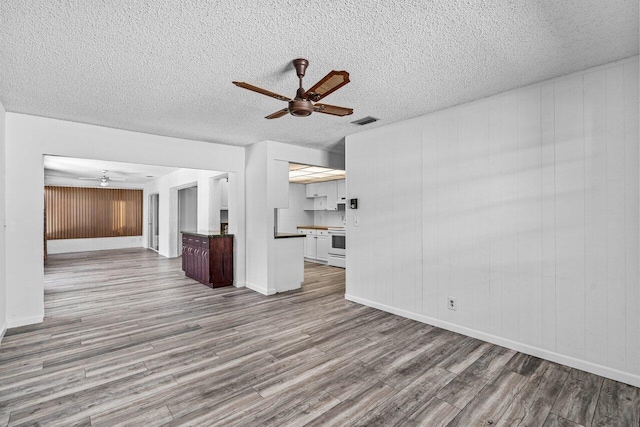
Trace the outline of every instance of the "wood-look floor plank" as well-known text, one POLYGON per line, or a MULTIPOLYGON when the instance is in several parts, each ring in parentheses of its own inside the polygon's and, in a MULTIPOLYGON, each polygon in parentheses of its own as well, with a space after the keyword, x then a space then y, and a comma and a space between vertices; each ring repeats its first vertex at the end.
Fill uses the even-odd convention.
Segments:
POLYGON ((436 397, 432 397, 429 401, 419 408, 405 420, 403 420, 399 423, 395 426, 420 427, 445 427, 457 416, 460 411, 460 409, 441 400, 436 397))
POLYGON ((591 423, 604 379, 598 376, 574 369, 572 369, 551 411, 553 413, 563 418, 581 425, 586 425, 591 423))
POLYGON ((485 386, 480 392, 458 415, 449 425, 452 427, 464 427, 472 425, 491 425, 497 423, 516 395, 526 382, 526 377, 516 373, 505 370, 498 376, 494 382, 485 386))
POLYGON ((266 427, 279 427, 283 426, 296 427, 301 427, 339 404, 341 402, 323 390, 308 399, 290 408, 275 415, 260 425, 266 427))
POLYGON ((543 361, 536 370, 505 412, 497 426, 503 427, 517 425, 543 425, 560 392, 563 387, 569 372, 569 368, 549 362, 543 361))
POLYGON ((369 426, 387 426, 396 424, 402 422, 408 418, 426 402, 428 402, 438 391, 455 377, 455 374, 449 372, 444 369, 438 367, 434 367, 429 369, 422 375, 408 386, 356 420, 346 425, 369 426))
POLYGON ((543 427, 585 427, 582 425, 566 419, 558 415, 550 413, 543 425, 543 427))
POLYGON ((45 322, 8 330, 0 348, 0 425, 195 425, 202 426, 311 425, 361 425, 444 426, 488 424, 506 426, 637 425, 640 402, 639 389, 437 328, 344 300, 345 270, 306 262, 303 289, 267 297, 246 289, 230 287, 211 289, 183 276, 179 259, 166 259, 149 250, 127 250, 51 255, 45 270, 45 322))
POLYGON ((331 426, 336 427, 344 426, 365 414, 377 406, 380 401, 384 401, 398 392, 397 390, 381 382, 375 382, 374 384, 349 398, 343 400, 337 405, 325 412, 307 425, 309 427, 331 426))
POLYGON ((640 426, 640 389, 618 382, 605 378, 600 394, 599 400, 593 420, 592 425, 595 426, 640 426))

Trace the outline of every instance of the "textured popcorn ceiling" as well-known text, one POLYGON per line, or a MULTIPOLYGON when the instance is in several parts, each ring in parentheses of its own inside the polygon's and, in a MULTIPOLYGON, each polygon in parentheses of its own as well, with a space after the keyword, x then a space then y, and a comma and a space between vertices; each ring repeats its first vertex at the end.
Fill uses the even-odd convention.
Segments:
POLYGON ((95 187, 99 186, 99 181, 94 181, 79 180, 80 177, 89 177, 98 178, 102 176, 102 171, 106 170, 110 178, 126 179, 124 182, 114 181, 110 183, 110 188, 143 188, 144 184, 179 170, 178 168, 98 160, 74 158, 59 156, 44 156, 44 166, 45 184, 95 187))
POLYGON ((244 146, 265 139, 340 151, 345 135, 412 117, 557 76, 638 54, 638 0, 443 0, 333 1, 253 0, 249 1, 139 0, 1 0, 0 5, 0 98, 7 110, 138 131, 244 146), (301 56, 311 61, 305 80, 306 89, 332 69, 350 71, 351 83, 322 101, 355 109, 353 115, 340 118, 317 113, 305 119, 288 116, 271 121, 262 118, 286 106, 283 102, 235 87, 230 81, 241 80, 292 97, 298 84, 290 61, 301 56), (382 119, 363 128, 349 122, 368 115, 382 119))

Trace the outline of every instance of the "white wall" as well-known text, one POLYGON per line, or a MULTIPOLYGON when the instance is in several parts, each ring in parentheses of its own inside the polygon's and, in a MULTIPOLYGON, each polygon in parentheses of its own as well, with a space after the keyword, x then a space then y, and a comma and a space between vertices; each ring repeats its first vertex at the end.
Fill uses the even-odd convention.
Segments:
POLYGON ((269 223, 269 216, 267 200, 267 161, 268 143, 257 143, 246 148, 246 207, 247 216, 246 220, 247 260, 247 287, 264 294, 267 294, 268 278, 268 241, 273 235, 273 222, 269 223))
POLYGON ((349 198, 358 198, 359 208, 348 212, 347 298, 369 305, 639 386, 640 366, 639 205, 638 57, 618 62, 460 106, 409 121, 349 136, 346 141, 349 198), (457 312, 446 309, 447 296, 457 297, 457 312), (360 227, 352 226, 355 214, 360 217, 360 227))
MULTIPOLYGON (((101 186, 99 181, 94 182, 92 181, 81 181, 76 178, 52 176, 44 178, 44 184, 47 186, 62 186, 69 187, 92 188, 105 188, 101 186)), ((137 183, 121 182, 113 183, 112 181, 108 188, 137 189, 141 190, 144 186, 144 184, 137 183)))
POLYGON ((344 207, 343 207, 338 210, 334 211, 333 210, 327 211, 314 211, 314 218, 313 225, 330 226, 334 226, 341 227, 345 225, 344 222, 346 213, 344 207))
MULTIPOLYGON (((209 230, 210 216, 216 214, 212 207, 211 199, 214 193, 212 189, 213 178, 222 175, 220 171, 185 169, 180 170, 153 180, 145 185, 143 198, 145 202, 143 213, 143 218, 148 219, 148 200, 150 194, 159 194, 159 245, 158 252, 165 257, 176 257, 181 255, 178 239, 180 231, 185 229, 200 230, 209 230), (197 212, 195 224, 191 224, 180 227, 178 223, 178 200, 180 191, 197 186, 197 212)), ((148 247, 148 221, 143 221, 143 244, 148 247)), ((229 185, 233 187, 233 192, 236 192, 237 180, 235 173, 229 173, 229 185)), ((238 217, 233 215, 229 225, 237 227, 238 217)), ((244 280, 237 282, 236 286, 242 286, 244 280)), ((232 213, 236 205, 234 200, 232 208, 232 213)), ((234 261, 234 275, 236 266, 234 261)))
POLYGON ((122 237, 83 238, 77 239, 63 239, 47 240, 47 254, 55 254, 79 252, 109 250, 131 248, 138 248, 143 247, 142 236, 126 236, 122 237))
POLYGON ((7 316, 6 279, 6 234, 5 227, 6 221, 5 208, 6 186, 5 171, 6 167, 5 152, 5 122, 6 112, 2 103, 0 101, 0 340, 2 339, 7 327, 7 316))
POLYGON ((289 183, 289 208, 278 209, 278 231, 282 233, 297 233, 297 226, 306 225, 314 225, 314 211, 305 211, 304 207, 306 199, 306 186, 303 184, 289 183))
POLYGON ((194 231, 198 230, 198 190, 197 185, 179 190, 178 193, 178 224, 177 235, 178 254, 182 254, 182 246, 181 231, 194 231))
MULTIPOLYGON (((247 147, 246 153, 247 241, 247 287, 264 294, 274 294, 277 288, 275 282, 276 260, 281 258, 274 256, 277 248, 287 244, 282 242, 275 245, 274 232, 275 208, 288 208, 288 167, 283 167, 285 162, 291 162, 344 169, 344 157, 338 154, 270 141, 263 141, 247 147)), ((288 276, 282 273, 281 277, 288 276)))
POLYGON ((240 283, 244 282, 245 260, 244 229, 244 148, 153 135, 12 113, 7 113, 6 121, 6 246, 13 249, 6 254, 7 308, 8 327, 12 327, 42 321, 44 313, 44 288, 42 231, 44 187, 43 166, 43 155, 57 155, 83 158, 187 168, 219 170, 236 172, 238 192, 237 205, 239 222, 229 231, 235 234, 236 278, 240 283))

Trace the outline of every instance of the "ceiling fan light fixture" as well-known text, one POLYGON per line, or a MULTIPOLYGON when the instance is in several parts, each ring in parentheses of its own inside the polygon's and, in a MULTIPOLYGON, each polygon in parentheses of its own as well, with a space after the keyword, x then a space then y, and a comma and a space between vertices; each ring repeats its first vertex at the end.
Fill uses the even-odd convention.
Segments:
POLYGON ((298 117, 305 117, 311 115, 314 110, 314 105, 309 101, 301 99, 294 99, 289 102, 289 111, 291 115, 298 117))
POLYGON ((309 63, 306 59, 298 58, 292 62, 299 80, 299 86, 293 99, 278 94, 244 82, 233 81, 232 83, 241 88, 245 89, 280 100, 288 102, 288 107, 280 110, 265 117, 267 119, 276 119, 284 116, 288 113, 296 117, 306 117, 315 112, 337 116, 345 116, 353 113, 354 109, 325 104, 314 105, 314 104, 343 86, 349 83, 349 73, 345 71, 338 71, 334 70, 330 72, 307 91, 304 90, 302 80, 305 75, 309 63))
POLYGON ((109 181, 103 180, 100 182, 100 186, 103 187, 107 187, 109 185, 108 182, 109 181))

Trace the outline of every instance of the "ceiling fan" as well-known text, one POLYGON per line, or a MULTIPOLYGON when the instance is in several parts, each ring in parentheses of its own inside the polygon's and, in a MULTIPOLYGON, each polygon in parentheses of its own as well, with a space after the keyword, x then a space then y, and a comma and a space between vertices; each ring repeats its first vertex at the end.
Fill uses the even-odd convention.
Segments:
POLYGON ((302 80, 309 63, 306 59, 298 58, 293 61, 293 65, 299 79, 299 87, 293 99, 287 97, 252 85, 248 83, 233 81, 236 86, 272 97, 282 101, 288 102, 288 107, 267 116, 264 118, 271 119, 279 118, 287 114, 290 114, 297 117, 303 117, 308 116, 315 112, 339 116, 345 116, 353 113, 354 109, 325 104, 315 103, 349 83, 349 73, 345 71, 338 71, 334 70, 329 73, 312 87, 305 91, 302 85, 302 80))
POLYGON ((114 181, 126 181, 126 179, 120 178, 113 178, 109 177, 106 175, 108 171, 109 170, 102 170, 102 176, 100 177, 80 177, 77 179, 84 180, 89 180, 100 181, 100 186, 105 187, 109 185, 109 182, 114 181))

